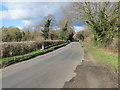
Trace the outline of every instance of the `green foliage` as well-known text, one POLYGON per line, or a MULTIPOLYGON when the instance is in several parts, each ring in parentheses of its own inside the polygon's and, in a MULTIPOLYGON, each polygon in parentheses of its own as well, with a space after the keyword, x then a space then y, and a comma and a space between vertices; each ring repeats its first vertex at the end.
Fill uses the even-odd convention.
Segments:
POLYGON ((25 28, 22 30, 18 29, 20 28, 12 27, 7 27, 9 28, 5 27, 2 27, 2 42, 16 42, 25 41, 34 40, 35 38, 40 36, 40 31, 39 31, 36 33, 33 32, 37 29, 25 28))
POLYGON ((86 37, 84 33, 84 31, 79 31, 76 35, 76 37, 80 40, 84 41, 85 36, 86 37))
POLYGON ((42 31, 41 35, 45 40, 49 38, 49 30, 45 29, 44 30, 40 30, 42 31))
POLYGON ((99 48, 95 47, 92 46, 87 43, 83 43, 83 44, 88 51, 92 54, 95 59, 95 60, 99 60, 110 64, 116 68, 117 70, 118 68, 118 57, 112 54, 107 54, 99 48))
POLYGON ((91 28, 94 35, 94 40, 98 45, 100 44, 109 43, 109 45, 113 38, 119 37, 118 36, 118 8, 119 10, 118 6, 118 2, 93 2, 95 3, 91 2, 75 2, 77 3, 73 3, 72 7, 71 7, 73 11, 72 10, 72 15, 74 15, 74 16, 77 21, 85 23, 85 24, 91 28))
POLYGON ((73 39, 74 33, 72 32, 68 33, 67 34, 67 42, 68 40, 72 41, 73 39))
MULTIPOLYGON (((52 29, 51 26, 55 27, 53 25, 55 21, 53 16, 51 14, 49 17, 49 14, 46 18, 45 16, 44 23, 45 24, 41 24, 34 27, 29 27, 23 28, 21 31, 19 28, 13 27, 9 27, 7 28, 3 27, 2 30, 2 41, 5 42, 17 42, 24 41, 43 40, 49 39, 54 40, 68 40, 72 41, 74 33, 72 22, 69 20, 64 21, 63 19, 62 23, 62 27, 61 25, 58 25, 59 28, 62 28, 61 32, 60 30, 51 30, 50 31, 50 27, 52 29), (43 30, 39 29, 42 28, 43 28, 43 30), (64 22, 66 23, 63 23, 64 22)), ((56 25, 57 27, 57 24, 56 25)))
POLYGON ((60 33, 60 39, 63 40, 67 40, 67 38, 66 34, 68 30, 68 23, 67 21, 64 27, 63 27, 60 33))
POLYGON ((2 41, 4 42, 15 41, 19 42, 17 41, 21 41, 22 37, 22 35, 19 29, 20 28, 9 27, 11 28, 4 28, 3 26, 2 31, 2 41))
POLYGON ((118 11, 114 11, 110 17, 109 15, 108 8, 109 10, 108 5, 111 5, 108 3, 104 3, 103 7, 101 9, 98 13, 98 20, 97 21, 89 22, 91 23, 87 22, 88 25, 89 23, 89 26, 93 29, 94 37, 95 42, 100 43, 106 43, 107 41, 111 41, 113 37, 116 37, 118 32, 117 31, 117 16, 116 16, 118 13, 118 11))
POLYGON ((117 15, 118 11, 114 11, 110 17, 108 13, 108 9, 110 8, 107 8, 109 4, 110 3, 103 3, 105 4, 102 9, 98 12, 98 20, 97 21, 93 21, 93 23, 91 22, 92 23, 88 23, 91 28, 93 29, 94 37, 95 42, 100 43, 107 43, 107 42, 112 40, 113 38, 117 36, 118 32, 117 31, 117 15))
POLYGON ((42 30, 42 34, 41 35, 45 40, 49 38, 50 36, 49 37, 50 33, 50 30, 49 30, 51 22, 52 19, 47 19, 46 24, 45 22, 44 30, 42 30))

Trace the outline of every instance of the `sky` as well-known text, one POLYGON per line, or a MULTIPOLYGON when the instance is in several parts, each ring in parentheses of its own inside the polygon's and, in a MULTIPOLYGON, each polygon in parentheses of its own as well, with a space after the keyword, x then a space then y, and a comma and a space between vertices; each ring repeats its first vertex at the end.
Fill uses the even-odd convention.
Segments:
MULTIPOLYGON (((0 20, 2 21, 2 25, 0 27, 4 26, 7 27, 13 26, 17 27, 21 29, 24 27, 29 26, 33 26, 39 24, 40 24, 44 17, 48 15, 48 14, 52 14, 54 15, 56 20, 58 21, 58 20, 62 19, 63 14, 62 12, 62 8, 65 7, 65 6, 70 4, 70 2, 3 2, 1 6, 0 4, 0 20)), ((83 30, 85 28, 83 24, 75 23, 74 22, 74 27, 76 32, 80 31, 78 30, 83 30)))

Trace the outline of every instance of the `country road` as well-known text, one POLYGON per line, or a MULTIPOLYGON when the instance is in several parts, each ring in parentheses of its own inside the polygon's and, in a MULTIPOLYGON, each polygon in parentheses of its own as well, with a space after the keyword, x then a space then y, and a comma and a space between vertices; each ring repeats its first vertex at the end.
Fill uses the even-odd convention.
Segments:
POLYGON ((66 46, 49 53, 42 55, 36 57, 30 60, 25 61, 9 66, 4 69, 3 68, 2 75, 2 88, 62 88, 64 85, 66 81, 68 81, 75 75, 74 70, 75 70, 77 65, 79 65, 83 58, 84 52, 79 42, 72 42, 66 46))

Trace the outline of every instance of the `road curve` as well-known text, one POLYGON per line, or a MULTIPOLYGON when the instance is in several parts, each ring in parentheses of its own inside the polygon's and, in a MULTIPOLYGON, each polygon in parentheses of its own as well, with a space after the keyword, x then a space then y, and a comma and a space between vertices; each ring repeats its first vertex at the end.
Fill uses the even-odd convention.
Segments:
POLYGON ((2 70, 2 88, 62 88, 65 82, 71 79, 75 73, 74 72, 75 69, 78 64, 80 64, 80 63, 83 58, 84 51, 79 43, 80 42, 72 42, 66 46, 49 53, 42 55, 36 57, 30 60, 21 62, 10 66, 2 70))

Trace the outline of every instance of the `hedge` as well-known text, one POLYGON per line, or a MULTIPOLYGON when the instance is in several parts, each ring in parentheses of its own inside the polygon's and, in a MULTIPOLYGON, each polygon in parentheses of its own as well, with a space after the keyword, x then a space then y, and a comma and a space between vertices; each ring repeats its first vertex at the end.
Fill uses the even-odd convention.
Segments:
POLYGON ((39 50, 28 53, 28 54, 16 56, 12 57, 4 58, 1 60, 2 64, 2 68, 3 68, 12 64, 23 61, 27 60, 36 56, 39 55, 52 51, 63 46, 67 45, 69 42, 68 42, 55 46, 50 47, 43 50, 39 50))
POLYGON ((21 42, 10 42, 0 43, 0 44, 2 47, 1 46, 1 50, 0 54, 2 58, 11 57, 19 55, 23 55, 28 53, 34 51, 38 50, 42 48, 42 44, 44 44, 45 48, 48 48, 52 46, 57 45, 64 43, 66 42, 61 40, 62 41, 55 40, 57 41, 35 41, 21 42))

